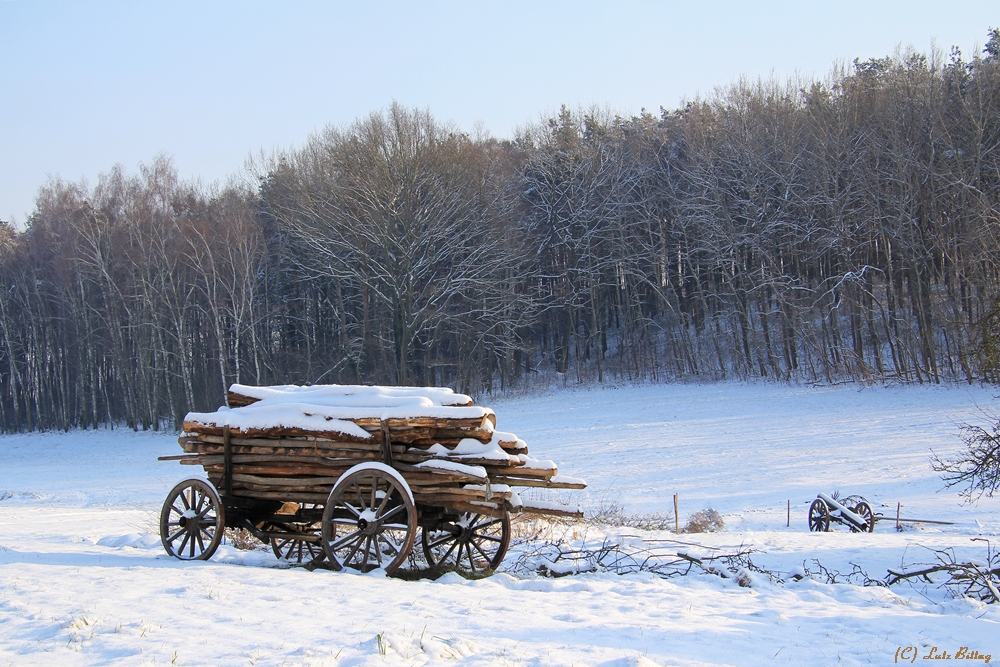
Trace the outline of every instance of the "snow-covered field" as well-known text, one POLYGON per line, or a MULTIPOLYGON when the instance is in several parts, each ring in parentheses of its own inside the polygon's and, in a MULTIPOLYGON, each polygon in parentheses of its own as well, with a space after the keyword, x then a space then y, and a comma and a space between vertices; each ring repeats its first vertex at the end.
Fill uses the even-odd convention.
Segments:
POLYGON ((570 389, 494 402, 500 428, 522 436, 534 455, 557 460, 563 473, 588 479, 589 490, 565 496, 592 512, 615 505, 626 513, 670 515, 678 492, 681 523, 694 511, 713 506, 725 517, 725 532, 691 535, 580 525, 563 529, 577 547, 611 541, 668 552, 712 553, 751 548, 753 562, 787 580, 777 584, 758 574, 748 589, 707 573, 664 580, 651 574, 590 573, 551 579, 520 572, 470 582, 451 573, 434 582, 282 568, 270 552, 245 552, 226 544, 208 563, 181 563, 165 556, 154 533, 159 506, 170 487, 189 470, 155 457, 179 452, 174 435, 115 431, 0 436, 0 665, 614 665, 881 664, 963 648, 1000 659, 1000 606, 951 598, 936 587, 867 587, 786 576, 797 569, 849 572, 855 565, 879 580, 889 567, 933 561, 935 549, 952 549, 958 557, 986 560, 985 538, 1000 543, 1000 498, 964 506, 930 468, 930 449, 946 457, 960 448, 959 424, 984 420, 980 410, 995 405, 995 389, 976 387, 818 387, 723 383, 570 389), (892 521, 879 522, 873 534, 807 532, 807 505, 819 492, 864 495, 884 514, 894 518, 898 501, 904 517, 954 522, 950 525, 917 524, 897 533, 892 521), (786 502, 792 506, 791 527, 786 527, 786 502))

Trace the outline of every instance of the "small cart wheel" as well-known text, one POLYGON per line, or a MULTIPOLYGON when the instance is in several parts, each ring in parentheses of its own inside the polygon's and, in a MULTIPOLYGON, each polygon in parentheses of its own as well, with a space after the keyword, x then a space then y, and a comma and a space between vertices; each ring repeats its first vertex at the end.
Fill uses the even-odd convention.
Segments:
POLYGON ((856 505, 853 511, 865 521, 865 525, 861 527, 851 526, 852 532, 873 532, 875 523, 875 518, 874 513, 870 505, 867 502, 863 501, 856 505))
POLYGON ((268 527, 268 532, 274 532, 280 534, 270 536, 270 544, 277 559, 284 560, 295 565, 317 565, 325 559, 326 555, 321 542, 320 529, 300 524, 273 524, 268 527), (301 539, 307 537, 313 537, 313 539, 301 539))
POLYGON ((828 532, 830 529, 830 513, 827 505, 822 499, 818 498, 810 506, 808 518, 809 528, 811 532, 828 532))
POLYGON ((335 569, 350 568, 364 573, 381 567, 388 574, 393 574, 409 555, 416 537, 417 515, 413 498, 408 485, 399 473, 384 464, 376 463, 364 463, 353 467, 343 474, 332 489, 323 513, 322 526, 322 545, 328 560, 335 569))
POLYGON ((168 554, 182 560, 208 560, 216 551, 224 534, 225 520, 224 507, 216 490, 209 482, 195 477, 178 483, 167 496, 162 507, 160 518, 160 535, 163 546, 168 554))
POLYGON ((422 528, 422 544, 424 555, 429 566, 433 568, 455 567, 473 574, 479 574, 492 571, 502 562, 508 548, 510 539, 510 522, 509 513, 504 511, 502 517, 493 517, 488 515, 464 513, 460 515, 457 521, 446 521, 436 529, 422 528))

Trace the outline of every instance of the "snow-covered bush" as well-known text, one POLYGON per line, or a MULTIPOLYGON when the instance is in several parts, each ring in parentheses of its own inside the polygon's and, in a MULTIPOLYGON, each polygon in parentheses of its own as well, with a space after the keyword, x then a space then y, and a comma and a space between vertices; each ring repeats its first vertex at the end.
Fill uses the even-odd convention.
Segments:
POLYGON ((724 521, 717 511, 712 508, 708 508, 693 514, 680 532, 685 533, 696 533, 719 532, 724 531, 724 521))

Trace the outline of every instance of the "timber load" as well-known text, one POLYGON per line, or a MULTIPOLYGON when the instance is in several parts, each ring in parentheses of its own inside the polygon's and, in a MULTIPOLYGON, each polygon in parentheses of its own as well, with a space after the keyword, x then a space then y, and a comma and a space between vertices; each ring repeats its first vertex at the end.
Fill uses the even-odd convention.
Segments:
POLYGON ((448 389, 335 385, 253 387, 234 383, 227 394, 227 406, 210 413, 188 413, 179 442, 185 454, 171 458, 183 464, 203 467, 210 481, 225 495, 284 502, 324 504, 341 475, 361 462, 381 463, 394 469, 406 480, 416 506, 495 516, 511 513, 530 513, 574 517, 583 516, 579 508, 524 497, 523 489, 585 489, 585 481, 558 474, 557 464, 529 456, 527 444, 515 434, 498 430, 494 410, 474 404, 471 398, 448 389))

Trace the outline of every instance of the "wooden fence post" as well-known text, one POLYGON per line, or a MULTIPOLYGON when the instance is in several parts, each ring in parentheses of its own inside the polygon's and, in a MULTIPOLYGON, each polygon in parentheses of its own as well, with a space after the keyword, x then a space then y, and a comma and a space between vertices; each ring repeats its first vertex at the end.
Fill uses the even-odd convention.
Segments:
POLYGON ((679 534, 679 508, 678 495, 676 492, 673 497, 675 517, 675 534, 679 534))

